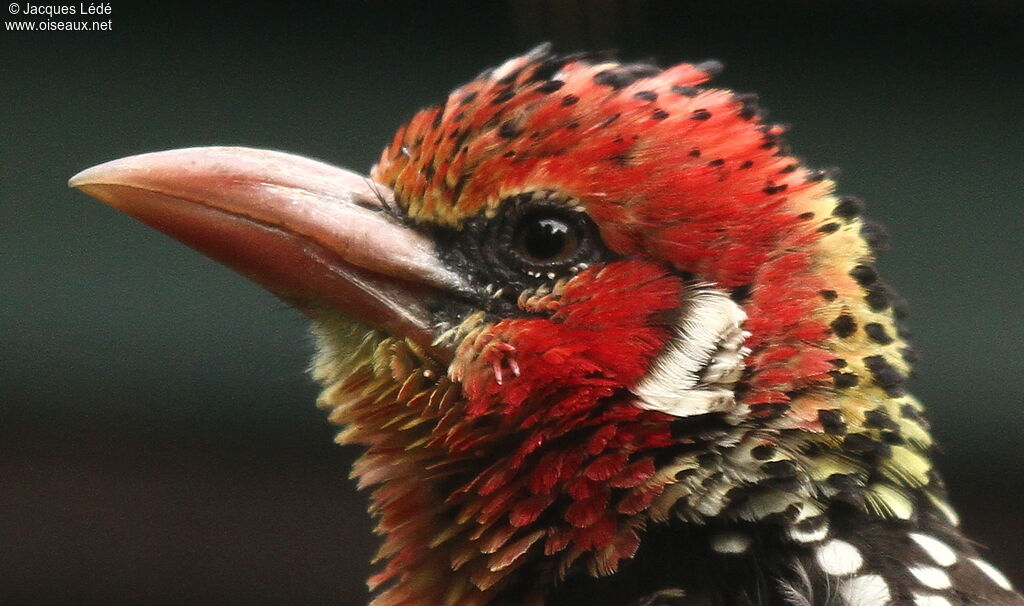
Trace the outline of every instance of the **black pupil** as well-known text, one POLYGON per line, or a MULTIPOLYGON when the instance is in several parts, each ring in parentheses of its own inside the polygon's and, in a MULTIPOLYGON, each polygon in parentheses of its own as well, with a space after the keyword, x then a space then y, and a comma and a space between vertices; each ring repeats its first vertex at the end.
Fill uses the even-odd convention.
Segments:
POLYGON ((565 222, 556 218, 543 217, 528 220, 520 237, 521 252, 536 261, 551 261, 566 257, 574 251, 577 245, 577 238, 572 228, 565 222))

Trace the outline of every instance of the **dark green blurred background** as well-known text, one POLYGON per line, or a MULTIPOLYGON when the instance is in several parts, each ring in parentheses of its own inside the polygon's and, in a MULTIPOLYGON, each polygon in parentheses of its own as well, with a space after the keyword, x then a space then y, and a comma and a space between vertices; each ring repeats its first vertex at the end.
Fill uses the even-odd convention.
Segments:
POLYGON ((794 125, 789 138, 796 152, 817 167, 841 166, 841 190, 867 199, 871 216, 889 225, 895 245, 881 267, 912 304, 912 323, 923 358, 913 388, 927 405, 944 450, 941 462, 968 529, 1012 579, 1024 584, 1022 341, 1022 177, 1024 173, 1024 12, 1016 1, 910 2, 549 2, 392 5, 357 2, 317 8, 275 4, 113 5, 113 33, 0 32, 0 513, 0 602, 363 603, 373 541, 364 498, 344 477, 356 451, 331 445, 333 432, 312 404, 317 390, 303 374, 310 348, 303 319, 249 283, 201 256, 64 185, 81 168, 128 154, 196 144, 239 144, 280 148, 365 170, 402 120, 484 68, 547 39, 564 51, 617 46, 625 58, 657 57, 663 64, 714 57, 728 64, 720 84, 760 94, 773 119, 794 125))

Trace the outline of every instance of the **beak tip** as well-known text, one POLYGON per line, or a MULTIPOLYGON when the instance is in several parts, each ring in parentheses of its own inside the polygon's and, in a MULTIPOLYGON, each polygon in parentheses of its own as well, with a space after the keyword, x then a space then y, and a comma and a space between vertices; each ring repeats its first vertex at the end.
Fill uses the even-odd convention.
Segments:
POLYGON ((116 201, 108 187, 103 186, 107 183, 96 170, 98 167, 91 167, 80 172, 72 176, 67 183, 69 187, 102 202, 107 205, 117 207, 116 201))
POLYGON ((88 184, 88 174, 91 169, 86 169, 79 172, 72 176, 67 182, 68 187, 77 189, 82 187, 84 185, 88 184))
POLYGON ((104 174, 110 171, 104 170, 110 162, 93 166, 85 169, 77 173, 70 178, 67 183, 70 188, 81 189, 91 185, 99 185, 104 183, 104 174))

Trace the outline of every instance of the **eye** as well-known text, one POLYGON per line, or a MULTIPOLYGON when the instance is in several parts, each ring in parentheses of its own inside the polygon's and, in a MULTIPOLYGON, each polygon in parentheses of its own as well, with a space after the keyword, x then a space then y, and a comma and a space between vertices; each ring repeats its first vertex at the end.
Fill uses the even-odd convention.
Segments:
POLYGON ((486 256, 494 255, 494 259, 506 270, 533 278, 550 278, 604 258, 607 252, 600 240, 597 227, 583 211, 577 209, 569 200, 557 197, 552 191, 519 195, 507 200, 502 213, 493 225, 489 244, 484 244, 482 252, 486 256))
POLYGON ((587 267, 615 260, 619 257, 603 243, 597 224, 591 219, 577 200, 552 190, 523 192, 505 198, 491 215, 479 214, 458 228, 435 226, 432 235, 436 240, 448 266, 465 273, 469 280, 487 291, 484 307, 508 303, 514 307, 518 296, 525 289, 534 288, 551 281, 572 276, 587 267))
POLYGON ((529 263, 541 265, 551 263, 558 263, 572 257, 580 247, 581 239, 577 227, 562 217, 544 213, 533 213, 522 218, 516 227, 513 237, 513 247, 516 253, 529 263))

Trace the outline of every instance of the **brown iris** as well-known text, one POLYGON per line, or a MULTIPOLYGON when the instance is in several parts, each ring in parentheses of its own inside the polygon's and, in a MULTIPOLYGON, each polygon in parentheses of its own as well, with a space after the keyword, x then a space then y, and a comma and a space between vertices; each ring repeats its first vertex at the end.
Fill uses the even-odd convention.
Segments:
POLYGON ((576 227, 560 217, 539 213, 525 215, 516 227, 513 239, 514 249, 524 260, 532 264, 543 265, 562 262, 573 257, 579 248, 581 238, 576 227))

